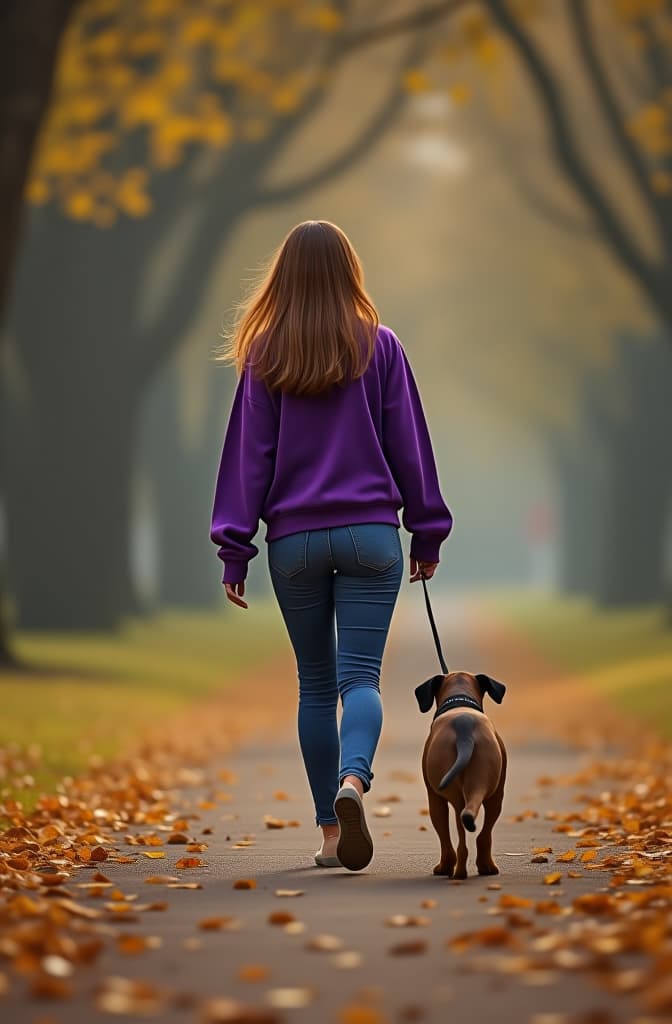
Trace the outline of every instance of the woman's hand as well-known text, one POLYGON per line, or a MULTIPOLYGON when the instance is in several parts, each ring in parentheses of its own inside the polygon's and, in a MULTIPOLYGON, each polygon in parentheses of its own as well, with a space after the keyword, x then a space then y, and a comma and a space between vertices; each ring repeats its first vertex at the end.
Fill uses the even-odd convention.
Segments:
POLYGON ((439 563, 423 562, 410 558, 410 570, 411 574, 410 579, 410 583, 419 580, 424 575, 425 579, 430 579, 433 575, 439 563))
POLYGON ((248 608, 248 604, 242 600, 245 590, 245 582, 240 582, 238 583, 225 583, 225 586, 227 597, 233 603, 243 608, 248 608))

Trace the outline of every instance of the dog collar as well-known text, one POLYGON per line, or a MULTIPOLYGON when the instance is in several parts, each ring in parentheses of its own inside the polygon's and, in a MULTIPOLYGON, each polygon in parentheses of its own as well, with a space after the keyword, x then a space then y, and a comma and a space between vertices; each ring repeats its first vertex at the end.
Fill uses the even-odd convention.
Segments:
POLYGON ((467 707, 483 713, 483 709, 476 699, 472 698, 467 695, 455 695, 444 700, 435 713, 434 719, 444 712, 456 707, 467 707))

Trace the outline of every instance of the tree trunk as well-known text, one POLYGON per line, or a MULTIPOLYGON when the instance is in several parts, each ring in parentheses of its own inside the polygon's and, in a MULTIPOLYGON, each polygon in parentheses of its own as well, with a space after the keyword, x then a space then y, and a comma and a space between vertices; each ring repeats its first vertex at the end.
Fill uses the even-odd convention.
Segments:
MULTIPOLYGON (((0 327, 4 320, 5 306, 11 283, 15 254, 22 226, 23 210, 23 196, 36 137, 50 96, 58 48, 65 26, 77 0, 56 0, 46 5, 40 0, 6 0, 0 11, 0 222, 3 226, 0 236, 0 327)), ((11 648, 7 616, 8 600, 5 589, 7 571, 3 568, 0 577, 0 668, 19 668, 22 664, 11 648)))
POLYGON ((555 470, 559 510, 559 550, 558 583, 560 591, 570 594, 586 595, 592 592, 601 573, 602 560, 604 556, 600 523, 604 502, 604 489, 603 468, 593 440, 586 433, 577 441, 561 436, 549 437, 549 446, 555 470))
POLYGON ((608 480, 602 527, 606 557, 595 590, 596 599, 609 606, 657 603, 665 598, 663 555, 670 512, 669 500, 672 494, 672 463, 670 457, 670 439, 672 435, 672 406, 669 383, 671 363, 667 342, 661 338, 643 340, 621 336, 619 365, 628 387, 628 407, 625 415, 604 426, 605 447, 609 453, 608 480))
POLYGON ((5 462, 7 478, 6 505, 9 583, 16 602, 16 626, 21 629, 115 629, 120 625, 126 599, 130 481, 135 416, 128 390, 114 388, 105 399, 101 392, 92 393, 80 366, 65 365, 59 390, 46 388, 32 402, 14 403, 4 412, 3 436, 13 438, 6 448, 5 462), (63 409, 77 410, 74 416, 63 415, 63 409))
POLYGON ((207 481, 216 471, 216 449, 220 439, 221 416, 215 415, 217 408, 214 398, 214 366, 202 367, 205 378, 198 392, 197 410, 185 400, 185 368, 174 358, 156 381, 146 407, 140 460, 148 476, 152 490, 159 556, 158 571, 158 601, 162 605, 212 609, 218 605, 221 586, 213 556, 215 549, 209 538, 210 486, 207 481))

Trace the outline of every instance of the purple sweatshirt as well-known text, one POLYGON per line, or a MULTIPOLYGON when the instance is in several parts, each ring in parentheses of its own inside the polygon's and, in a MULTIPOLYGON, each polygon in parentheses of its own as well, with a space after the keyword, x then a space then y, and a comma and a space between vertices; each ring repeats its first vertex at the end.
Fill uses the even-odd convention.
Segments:
POLYGON ((249 560, 259 553, 252 541, 262 518, 266 525, 266 542, 300 531, 362 523, 388 523, 399 527, 398 509, 403 508, 402 524, 411 535, 410 557, 423 561, 438 562, 440 545, 452 530, 453 518, 442 497, 429 433, 413 373, 401 343, 391 329, 380 324, 373 356, 363 376, 320 396, 299 396, 270 390, 245 367, 237 383, 223 445, 215 490, 210 536, 224 564, 223 583, 241 582, 246 578, 249 560))

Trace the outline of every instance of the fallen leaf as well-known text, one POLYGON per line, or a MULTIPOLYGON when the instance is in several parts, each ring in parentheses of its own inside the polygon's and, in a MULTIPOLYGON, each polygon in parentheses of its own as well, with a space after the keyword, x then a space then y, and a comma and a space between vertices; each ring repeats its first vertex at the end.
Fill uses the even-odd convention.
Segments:
POLYGON ((350 969, 358 967, 362 964, 363 960, 362 954, 356 951, 343 951, 335 954, 331 961, 336 968, 343 969, 350 969))
POLYGON ((267 919, 268 923, 275 925, 284 925, 295 920, 294 915, 289 912, 283 911, 274 911, 269 914, 267 919))
POLYGON ((202 930, 212 931, 219 930, 237 930, 240 926, 240 920, 230 915, 221 915, 219 916, 214 916, 202 919, 198 923, 198 927, 202 930))
POLYGON ((344 943, 342 939, 334 935, 323 933, 315 936, 305 943, 305 948, 310 950, 325 951, 336 951, 342 949, 344 943))
POLYGON ((279 897, 297 897, 302 895, 306 892, 303 890, 299 890, 279 889, 275 891, 275 895, 279 897))
POLYGON ((414 940, 396 944, 388 949, 389 955, 415 955, 425 953, 428 947, 426 942, 422 940, 414 940))
POLYGON ((563 875, 559 872, 554 872, 544 876, 543 881, 543 885, 554 885, 559 883, 563 875))
POLYGON ((281 829, 287 827, 287 822, 281 819, 275 817, 269 814, 265 814, 263 819, 265 824, 268 829, 281 829))
POLYGON ((337 1024, 387 1024, 387 1019, 383 1012, 376 1007, 371 1005, 353 1003, 343 1007, 338 1011, 337 1024))
POLYGON ((248 890, 256 888, 257 884, 255 879, 238 879, 233 884, 233 889, 248 890))
POLYGON ((270 976, 270 968, 265 965, 259 964, 244 964, 239 967, 237 973, 240 980, 248 982, 255 982, 264 980, 270 976))
POLYGON ((274 988, 267 991, 265 995, 266 1001, 275 1008, 288 1009, 302 1008, 309 1005, 314 1000, 314 991, 306 987, 287 987, 285 988, 274 988))

